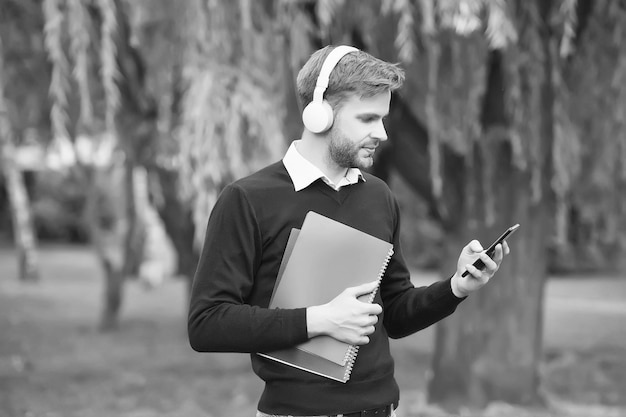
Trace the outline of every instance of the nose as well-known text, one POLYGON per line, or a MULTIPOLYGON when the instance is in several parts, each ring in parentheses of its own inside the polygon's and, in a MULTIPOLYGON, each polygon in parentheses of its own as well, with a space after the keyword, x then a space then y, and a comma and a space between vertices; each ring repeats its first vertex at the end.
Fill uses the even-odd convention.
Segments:
POLYGON ((382 120, 379 120, 376 124, 376 125, 371 135, 372 137, 381 141, 386 141, 388 138, 384 124, 382 120))

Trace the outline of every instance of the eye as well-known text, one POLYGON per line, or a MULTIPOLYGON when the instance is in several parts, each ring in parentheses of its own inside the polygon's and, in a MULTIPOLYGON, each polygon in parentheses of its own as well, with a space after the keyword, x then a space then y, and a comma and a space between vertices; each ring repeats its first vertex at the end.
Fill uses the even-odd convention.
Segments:
POLYGON ((361 121, 362 121, 365 123, 372 123, 378 120, 381 117, 374 115, 370 115, 372 116, 364 116, 360 117, 361 121))

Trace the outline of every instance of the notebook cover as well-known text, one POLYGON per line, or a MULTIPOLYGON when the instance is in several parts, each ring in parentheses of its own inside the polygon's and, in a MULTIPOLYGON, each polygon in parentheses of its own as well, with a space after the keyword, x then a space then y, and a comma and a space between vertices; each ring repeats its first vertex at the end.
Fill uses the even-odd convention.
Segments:
POLYGON ((270 301, 270 307, 273 302, 274 296, 281 280, 288 260, 293 250, 293 248, 299 235, 300 229, 293 228, 290 233, 279 269, 274 287, 270 301))
MULTIPOLYGON (((328 303, 346 288, 381 279, 388 261, 393 251, 392 244, 314 212, 308 212, 301 230, 292 229, 270 304, 270 308, 297 308, 328 303)), ((359 348, 337 340, 329 336, 317 336, 298 346, 298 349, 325 359, 343 367, 354 361, 359 348)), ((362 297, 363 301, 372 303, 375 293, 362 297)), ((303 355, 292 355, 300 360, 303 355)))
POLYGON ((318 356, 299 349, 283 349, 285 350, 274 351, 270 353, 257 353, 258 355, 311 373, 335 380, 344 383, 348 381, 350 377, 352 369, 352 363, 342 366, 318 356))

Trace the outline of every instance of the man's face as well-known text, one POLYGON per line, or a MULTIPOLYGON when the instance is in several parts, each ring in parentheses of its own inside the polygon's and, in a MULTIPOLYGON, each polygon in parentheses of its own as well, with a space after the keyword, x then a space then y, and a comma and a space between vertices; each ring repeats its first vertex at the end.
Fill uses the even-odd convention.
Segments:
POLYGON ((366 169, 372 166, 375 150, 381 141, 387 140, 387 134, 382 120, 389 112, 391 92, 386 92, 375 96, 364 98, 353 96, 346 100, 335 115, 334 123, 329 133, 329 155, 331 162, 342 168, 350 168, 354 167, 366 169))

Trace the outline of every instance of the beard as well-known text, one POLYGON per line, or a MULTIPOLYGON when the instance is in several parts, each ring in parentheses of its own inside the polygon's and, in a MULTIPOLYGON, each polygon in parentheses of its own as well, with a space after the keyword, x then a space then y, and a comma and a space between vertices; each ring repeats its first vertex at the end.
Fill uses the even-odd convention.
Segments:
POLYGON ((331 160, 340 167, 345 168, 351 168, 368 169, 373 163, 373 156, 362 158, 358 156, 362 148, 360 143, 354 143, 345 135, 340 131, 336 129, 332 129, 330 133, 329 152, 331 160))

